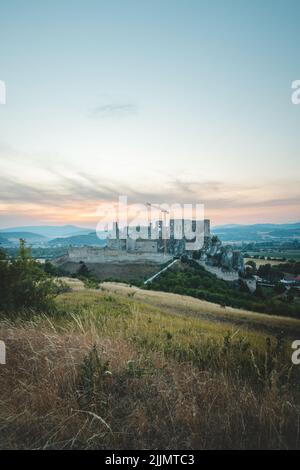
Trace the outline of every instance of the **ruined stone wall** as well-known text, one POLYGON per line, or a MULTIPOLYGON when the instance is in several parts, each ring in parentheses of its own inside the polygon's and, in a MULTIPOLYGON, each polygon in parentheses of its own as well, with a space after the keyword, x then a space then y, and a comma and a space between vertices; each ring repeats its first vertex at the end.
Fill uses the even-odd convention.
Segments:
POLYGON ((158 246, 157 241, 151 240, 136 240, 135 248, 135 252, 136 251, 140 253, 144 252, 145 253, 157 253, 158 249, 158 246))
POLYGON ((126 248, 126 240, 123 239, 109 238, 107 240, 107 247, 112 250, 125 250, 126 248))
POLYGON ((91 247, 88 246, 80 248, 70 247, 68 251, 68 257, 69 261, 76 262, 82 261, 86 263, 145 263, 145 262, 161 264, 170 260, 173 257, 170 255, 166 255, 159 253, 136 253, 138 252, 130 253, 124 251, 112 250, 107 247, 101 248, 91 247))
POLYGON ((125 239, 108 239, 107 246, 108 250, 127 250, 128 252, 147 253, 158 253, 158 245, 157 241, 149 239, 137 239, 137 240, 130 238, 125 239))
POLYGON ((135 242, 137 242, 133 239, 129 238, 126 241, 126 247, 127 251, 132 252, 135 250, 135 242))

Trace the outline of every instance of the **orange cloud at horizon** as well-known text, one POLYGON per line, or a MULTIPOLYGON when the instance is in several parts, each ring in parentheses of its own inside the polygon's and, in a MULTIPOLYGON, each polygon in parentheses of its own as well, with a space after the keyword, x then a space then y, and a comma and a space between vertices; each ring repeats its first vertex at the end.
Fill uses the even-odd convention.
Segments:
MULTIPOLYGON (((20 202, 0 203, 0 223, 3 228, 15 225, 57 225, 72 224, 94 228, 100 220, 98 209, 101 205, 100 201, 92 200, 87 201, 66 201, 61 205, 45 204, 20 202)), ((295 203, 283 205, 282 204, 264 205, 263 203, 259 206, 254 203, 252 207, 248 202, 245 206, 220 208, 213 207, 210 200, 207 210, 204 203, 204 217, 210 219, 213 226, 218 225, 235 223, 244 224, 267 223, 286 223, 300 221, 300 212, 299 205, 295 203)), ((134 217, 135 204, 129 204, 128 209, 134 217)), ((104 201, 103 205, 110 204, 117 209, 116 201, 104 201)), ((124 219, 124 213, 120 213, 119 219, 124 219)), ((114 217, 112 213, 111 221, 114 217)))

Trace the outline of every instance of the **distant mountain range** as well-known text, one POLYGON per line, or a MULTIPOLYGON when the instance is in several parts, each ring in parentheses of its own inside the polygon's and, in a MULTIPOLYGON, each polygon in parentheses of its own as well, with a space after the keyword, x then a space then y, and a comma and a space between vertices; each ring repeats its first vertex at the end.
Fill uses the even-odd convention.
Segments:
POLYGON ((98 238, 96 232, 91 232, 87 234, 76 235, 69 237, 60 237, 53 239, 48 242, 48 246, 56 247, 80 246, 102 246, 106 245, 106 239, 102 239, 98 238))
POLYGON ((89 233, 94 230, 90 228, 84 228, 72 225, 54 226, 42 225, 40 226, 25 226, 8 228, 4 229, 0 229, 0 235, 5 234, 8 232, 13 232, 17 233, 22 232, 28 232, 43 236, 49 238, 61 237, 77 235, 85 233, 85 234, 89 233))
POLYGON ((300 222, 296 223, 286 224, 264 224, 242 225, 236 224, 216 226, 211 229, 212 233, 218 236, 223 241, 229 242, 230 241, 234 242, 241 241, 256 241, 286 239, 291 239, 300 238, 300 222))
MULTIPOLYGON (((53 247, 82 246, 86 245, 95 246, 102 246, 106 244, 106 239, 107 233, 103 232, 101 240, 93 229, 79 227, 74 225, 52 226, 45 226, 24 226, 0 229, 0 246, 5 247, 13 247, 18 245, 20 237, 25 239, 29 245, 44 247, 53 247)), ((224 242, 243 242, 256 241, 300 239, 300 222, 289 224, 261 224, 245 225, 235 224, 215 226, 211 229, 212 233, 216 235, 224 242)))
POLYGON ((5 238, 1 236, 0 237, 0 248, 1 246, 6 247, 12 247, 13 245, 13 243, 6 238, 5 238))
POLYGON ((12 247, 17 246, 19 245, 19 241, 21 238, 25 240, 31 245, 42 245, 46 244, 48 240, 45 236, 34 233, 21 231, 19 232, 1 232, 0 235, 0 246, 6 247, 12 247))
POLYGON ((73 225, 65 225, 63 226, 32 226, 5 228, 7 229, 0 229, 0 246, 5 247, 3 248, 15 247, 19 245, 19 239, 21 238, 25 239, 28 244, 32 246, 47 247, 54 247, 81 246, 87 245, 96 246, 102 246, 106 244, 106 239, 107 233, 102 232, 102 239, 98 238, 96 232, 91 229, 78 227, 73 225))
POLYGON ((9 239, 17 239, 23 238, 28 240, 47 240, 47 237, 44 236, 39 234, 25 231, 17 231, 15 232, 4 232, 0 234, 3 237, 9 239))

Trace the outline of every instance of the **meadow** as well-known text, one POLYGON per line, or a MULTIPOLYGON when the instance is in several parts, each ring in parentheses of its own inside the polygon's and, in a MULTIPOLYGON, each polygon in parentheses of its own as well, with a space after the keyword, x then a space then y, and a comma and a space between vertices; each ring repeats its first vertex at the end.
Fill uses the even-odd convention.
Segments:
MULTIPOLYGON (((257 258, 262 257, 266 258, 265 260, 261 260, 265 263, 277 264, 273 262, 277 260, 281 262, 281 263, 288 260, 300 261, 300 250, 283 250, 275 249, 267 250, 269 249, 264 250, 262 249, 258 251, 247 251, 247 253, 251 256, 250 260, 252 257, 257 258)), ((256 263, 256 259, 254 260, 256 263)))
POLYGON ((244 258, 245 265, 249 261, 254 261, 257 267, 269 264, 272 266, 280 265, 284 263, 284 261, 280 260, 269 259, 269 260, 264 259, 260 259, 259 257, 248 257, 244 258))
POLYGON ((291 341, 300 335, 300 320, 276 317, 235 309, 176 294, 148 291, 116 283, 103 283, 99 290, 85 288, 79 281, 71 280, 72 291, 61 294, 56 298, 56 309, 50 314, 15 315, 14 320, 4 316, 0 323, 0 336, 7 344, 7 364, 0 366, 1 403, 0 412, 0 448, 67 449, 137 449, 299 448, 300 392, 300 368, 291 364, 291 341))

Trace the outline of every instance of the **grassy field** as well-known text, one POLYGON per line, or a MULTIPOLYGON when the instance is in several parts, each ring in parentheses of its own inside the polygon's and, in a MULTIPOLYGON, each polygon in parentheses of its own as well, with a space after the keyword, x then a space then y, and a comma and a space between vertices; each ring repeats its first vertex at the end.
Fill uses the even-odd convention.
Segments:
POLYGON ((0 324, 0 336, 7 344, 7 365, 0 367, 1 404, 0 413, 0 448, 107 448, 187 449, 220 448, 300 448, 300 368, 291 365, 291 339, 300 335, 300 320, 269 316, 216 305, 196 299, 173 294, 148 291, 116 283, 104 283, 99 290, 86 290, 80 281, 71 280, 72 292, 61 294, 57 299, 57 310, 52 316, 34 315, 27 320, 2 320, 0 324))
MULTIPOLYGON (((288 260, 292 259, 296 261, 300 261, 300 250, 285 250, 287 251, 281 250, 262 250, 257 252, 255 251, 247 251, 248 254, 252 256, 258 257, 262 256, 266 257, 275 258, 288 260)), ((261 260, 266 262, 265 263, 265 264, 273 261, 271 260, 261 260)))
POLYGON ((285 261, 271 260, 256 258, 244 258, 245 265, 250 260, 255 262, 258 269, 259 266, 269 264, 273 266, 274 265, 279 265, 285 263, 285 261))
POLYGON ((257 330, 269 334, 277 334, 283 331, 285 336, 296 339, 300 336, 300 320, 294 318, 275 316, 229 307, 224 307, 214 303, 186 296, 165 292, 160 292, 141 289, 137 287, 119 283, 105 282, 102 285, 102 289, 120 295, 124 297, 133 298, 137 301, 141 301, 145 304, 157 307, 162 311, 173 315, 186 316, 192 316, 202 320, 208 320, 210 325, 213 323, 215 328, 222 323, 226 327, 240 327, 245 331, 257 330))

